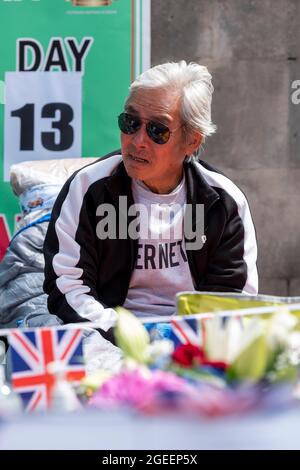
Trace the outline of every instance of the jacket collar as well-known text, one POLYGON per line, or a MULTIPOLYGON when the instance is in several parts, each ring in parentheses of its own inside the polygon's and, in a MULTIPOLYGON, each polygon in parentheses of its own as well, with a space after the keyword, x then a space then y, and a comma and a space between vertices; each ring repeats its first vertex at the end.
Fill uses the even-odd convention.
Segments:
POLYGON ((203 204, 206 212, 215 201, 219 199, 219 195, 216 190, 207 183, 202 174, 196 163, 192 160, 184 161, 184 168, 187 185, 187 203, 194 204, 192 203, 203 204))

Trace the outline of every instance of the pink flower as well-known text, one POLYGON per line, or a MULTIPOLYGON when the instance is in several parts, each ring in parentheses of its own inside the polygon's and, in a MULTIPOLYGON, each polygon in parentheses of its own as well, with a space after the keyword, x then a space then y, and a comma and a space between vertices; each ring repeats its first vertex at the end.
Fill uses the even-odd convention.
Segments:
POLYGON ((175 393, 186 393, 190 387, 182 378, 178 377, 172 373, 157 370, 149 373, 149 376, 145 376, 139 369, 132 371, 124 371, 108 380, 89 400, 88 405, 98 407, 116 407, 120 405, 125 405, 143 408, 147 406, 154 401, 156 396, 164 392, 175 393))

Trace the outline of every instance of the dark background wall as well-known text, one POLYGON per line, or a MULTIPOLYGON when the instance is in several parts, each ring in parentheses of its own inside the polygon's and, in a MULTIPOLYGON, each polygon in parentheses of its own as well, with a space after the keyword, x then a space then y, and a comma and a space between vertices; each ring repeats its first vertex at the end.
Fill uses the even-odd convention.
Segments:
POLYGON ((300 0, 152 0, 152 65, 168 61, 177 61, 183 59, 206 65, 212 74, 215 90, 213 98, 213 121, 218 125, 218 132, 208 140, 202 158, 223 171, 245 192, 249 201, 257 233, 259 253, 258 262, 260 281, 260 292, 279 295, 300 295, 300 106, 292 103, 292 82, 300 79, 300 0))

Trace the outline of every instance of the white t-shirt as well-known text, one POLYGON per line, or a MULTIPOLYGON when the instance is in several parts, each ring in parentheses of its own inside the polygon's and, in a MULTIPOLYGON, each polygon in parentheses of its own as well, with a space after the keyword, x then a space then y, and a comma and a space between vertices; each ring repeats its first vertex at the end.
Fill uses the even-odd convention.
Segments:
POLYGON ((175 310, 175 296, 177 292, 195 290, 187 259, 183 234, 183 219, 186 200, 186 190, 185 179, 169 194, 155 194, 141 182, 137 180, 132 180, 132 191, 135 204, 143 204, 140 214, 140 230, 138 242, 138 255, 134 271, 132 275, 126 300, 123 306, 138 316, 159 315, 172 315, 175 310))

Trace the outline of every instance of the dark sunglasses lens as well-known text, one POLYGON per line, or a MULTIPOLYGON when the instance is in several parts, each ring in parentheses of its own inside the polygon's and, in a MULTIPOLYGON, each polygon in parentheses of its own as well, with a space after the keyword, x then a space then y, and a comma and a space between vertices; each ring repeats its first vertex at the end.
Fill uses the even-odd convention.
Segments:
POLYGON ((164 144, 169 141, 170 135, 170 131, 168 127, 162 124, 153 122, 149 122, 147 125, 147 131, 149 136, 155 143, 160 144, 164 144))
POLYGON ((139 119, 129 114, 125 113, 121 113, 118 117, 118 124, 121 131, 126 134, 132 134, 138 131, 141 125, 141 123, 139 119))
MULTIPOLYGON (((169 140, 171 132, 168 127, 160 123, 152 121, 149 121, 146 126, 147 132, 149 136, 155 143, 160 144, 165 144, 169 140)), ((128 135, 136 133, 141 127, 141 120, 137 117, 127 113, 121 113, 118 117, 118 123, 120 130, 124 133, 128 135)))

